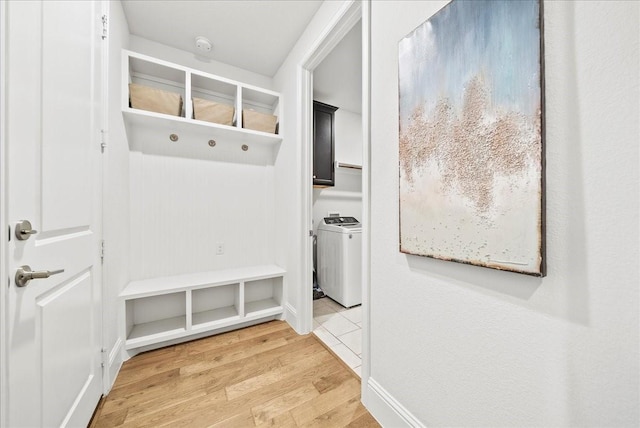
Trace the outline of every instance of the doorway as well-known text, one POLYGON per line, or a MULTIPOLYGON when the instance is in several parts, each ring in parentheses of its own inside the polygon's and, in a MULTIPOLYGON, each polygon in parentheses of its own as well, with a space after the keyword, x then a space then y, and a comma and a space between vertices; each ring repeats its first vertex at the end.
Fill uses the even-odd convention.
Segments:
MULTIPOLYGON (((360 376, 362 356, 362 299, 361 262, 362 246, 361 234, 362 218, 362 157, 363 149, 362 126, 362 20, 360 19, 313 71, 313 101, 322 103, 317 108, 325 109, 324 105, 330 106, 333 131, 331 141, 314 141, 315 146, 314 153, 322 150, 317 144, 331 146, 331 159, 314 158, 314 169, 324 166, 318 161, 325 161, 332 174, 332 186, 323 185, 324 180, 314 180, 312 191, 312 220, 314 236, 313 267, 313 333, 360 376), (324 217, 344 218, 345 223, 326 225, 324 217)), ((314 170, 314 178, 321 172, 314 170)))
MULTIPOLYGON (((360 324, 362 328, 361 351, 361 374, 363 389, 368 377, 368 315, 369 229, 368 225, 369 213, 369 174, 368 170, 369 148, 369 16, 369 5, 365 2, 346 2, 326 28, 317 42, 299 66, 300 110, 301 119, 300 136, 302 143, 301 181, 302 185, 302 223, 312 237, 316 229, 312 223, 313 217, 313 188, 312 184, 313 166, 313 126, 314 72, 356 25, 361 24, 361 53, 362 59, 360 73, 362 77, 361 84, 361 124, 362 136, 361 151, 360 190, 362 197, 361 208, 362 238, 362 300, 360 324)), ((301 331, 310 332, 314 330, 313 309, 313 239, 304 234, 301 258, 301 267, 303 275, 300 306, 301 310, 301 331)), ((335 80, 342 76, 334 76, 335 80)))

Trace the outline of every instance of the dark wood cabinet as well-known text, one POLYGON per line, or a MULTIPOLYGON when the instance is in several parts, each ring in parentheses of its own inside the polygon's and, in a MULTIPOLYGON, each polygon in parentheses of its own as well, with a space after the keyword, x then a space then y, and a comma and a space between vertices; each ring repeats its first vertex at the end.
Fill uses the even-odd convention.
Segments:
POLYGON ((335 117, 334 113, 338 108, 314 100, 313 117, 314 133, 313 168, 313 184, 316 186, 334 186, 335 182, 335 169, 334 165, 335 153, 335 117))

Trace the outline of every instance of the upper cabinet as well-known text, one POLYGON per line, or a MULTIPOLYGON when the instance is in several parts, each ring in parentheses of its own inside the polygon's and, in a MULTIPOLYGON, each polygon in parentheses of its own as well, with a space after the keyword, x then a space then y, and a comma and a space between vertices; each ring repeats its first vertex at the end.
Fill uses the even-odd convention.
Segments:
POLYGON ((334 165, 335 155, 335 112, 338 108, 314 100, 313 117, 314 129, 313 174, 313 182, 314 186, 335 186, 335 169, 334 165))
POLYGON ((122 108, 130 146, 135 151, 173 156, 212 159, 255 160, 256 153, 272 153, 283 140, 279 134, 281 95, 272 91, 129 51, 123 49, 122 108))

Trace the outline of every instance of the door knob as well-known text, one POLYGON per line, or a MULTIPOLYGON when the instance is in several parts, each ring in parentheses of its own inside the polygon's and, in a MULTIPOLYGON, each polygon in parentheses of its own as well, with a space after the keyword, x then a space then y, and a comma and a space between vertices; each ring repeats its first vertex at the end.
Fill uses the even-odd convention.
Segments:
POLYGON ((52 275, 58 274, 64 272, 64 269, 62 269, 51 271, 46 270, 40 271, 32 271, 29 265, 24 265, 17 269, 15 277, 15 282, 18 287, 23 287, 27 285, 33 279, 41 279, 48 278, 52 275))
POLYGON ((32 229, 31 223, 27 220, 20 220, 16 225, 15 231, 15 235, 18 240, 27 240, 33 234, 39 233, 38 231, 32 229))

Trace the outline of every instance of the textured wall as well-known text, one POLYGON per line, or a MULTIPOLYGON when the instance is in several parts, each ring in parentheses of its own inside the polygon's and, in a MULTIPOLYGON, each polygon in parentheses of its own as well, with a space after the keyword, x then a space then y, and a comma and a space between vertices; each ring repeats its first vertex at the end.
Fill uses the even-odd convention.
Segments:
POLYGON ((639 426, 638 216, 639 46, 640 3, 634 2, 545 2, 547 251, 548 276, 542 279, 398 253, 398 104, 397 71, 398 41, 447 3, 443 2, 398 2, 372 1, 371 200, 371 377, 426 426, 639 426))

